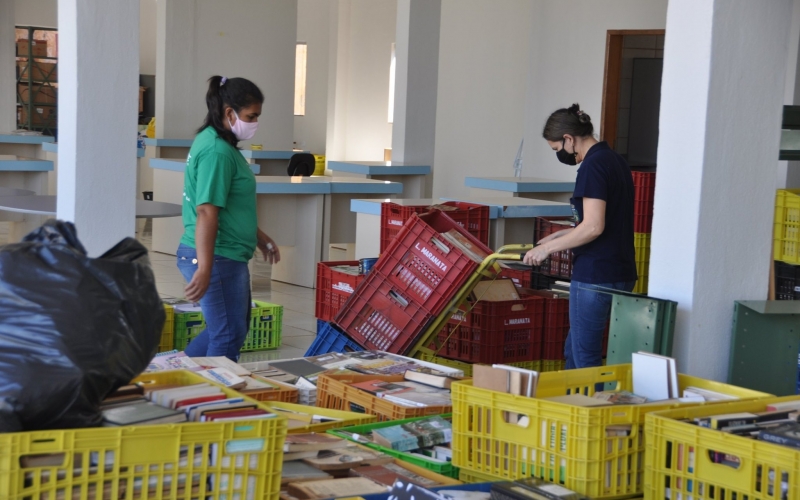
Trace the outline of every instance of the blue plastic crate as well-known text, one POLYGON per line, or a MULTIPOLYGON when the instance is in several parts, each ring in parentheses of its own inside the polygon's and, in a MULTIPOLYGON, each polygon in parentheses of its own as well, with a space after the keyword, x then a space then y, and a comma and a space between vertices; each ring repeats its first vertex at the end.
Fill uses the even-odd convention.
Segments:
POLYGON ((331 323, 317 319, 317 336, 305 354, 305 357, 321 355, 332 352, 358 351, 362 351, 365 349, 348 337, 337 327, 331 323))

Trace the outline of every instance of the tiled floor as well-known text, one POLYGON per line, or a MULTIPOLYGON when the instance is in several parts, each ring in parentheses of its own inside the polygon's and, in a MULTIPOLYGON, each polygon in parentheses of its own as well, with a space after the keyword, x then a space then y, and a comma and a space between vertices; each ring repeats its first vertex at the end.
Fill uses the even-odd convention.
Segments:
MULTIPOLYGON (((274 303, 284 306, 282 330, 282 346, 276 350, 247 353, 242 354, 239 362, 245 362, 302 357, 316 336, 316 320, 314 316, 315 300, 315 290, 272 281, 270 279, 270 265, 260 262, 256 266, 252 277, 253 299, 274 303)), ((163 297, 183 297, 186 283, 176 266, 175 256, 151 252, 150 257, 156 277, 158 290, 163 297)), ((138 238, 146 247, 151 248, 151 236, 147 229, 138 238)))

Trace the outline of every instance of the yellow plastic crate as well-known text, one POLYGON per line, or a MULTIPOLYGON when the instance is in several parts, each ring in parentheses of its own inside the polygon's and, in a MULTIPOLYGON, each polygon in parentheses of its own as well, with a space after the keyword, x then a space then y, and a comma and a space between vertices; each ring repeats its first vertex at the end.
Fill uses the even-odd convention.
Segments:
POLYGON ((634 237, 635 259, 637 271, 639 278, 633 290, 634 293, 647 294, 648 290, 648 284, 650 257, 651 233, 634 233, 634 237))
MULTIPOLYGON (((458 360, 454 360, 421 352, 417 352, 413 356, 420 360, 441 365, 462 371, 465 377, 471 377, 473 370, 473 364, 471 363, 458 360)), ((507 363, 508 365, 538 371, 544 371, 543 363, 553 363, 548 361, 536 360, 537 361, 519 362, 507 363)))
POLYGON ((463 469, 459 469, 459 480, 464 483, 477 483, 496 482, 500 482, 505 480, 504 478, 500 477, 493 476, 474 471, 469 470, 463 469))
POLYGON ((174 341, 175 325, 175 320, 174 307, 168 304, 164 304, 164 307, 166 315, 166 319, 162 331, 159 343, 158 352, 163 352, 172 350, 174 341))
POLYGON ((301 427, 293 427, 289 429, 288 434, 319 433, 324 433, 326 430, 372 423, 377 420, 377 416, 365 414, 297 404, 280 402, 267 402, 266 405, 276 411, 281 410, 305 414, 316 415, 338 419, 335 421, 313 424, 301 427))
MULTIPOLYGON (((590 498, 612 498, 642 494, 643 484, 645 443, 642 430, 645 414, 685 405, 673 403, 656 403, 645 405, 621 405, 587 408, 513 395, 474 387, 470 380, 452 384, 453 412, 453 466, 510 480, 526 477, 537 477, 560 484, 590 498), (606 436, 606 428, 612 425, 631 425, 630 436, 606 436), (527 417, 525 426, 505 422, 504 412, 513 412, 527 417)), ((632 368, 630 364, 540 373, 537 397, 550 397, 576 393, 593 395, 596 383, 605 383, 607 388, 632 391, 632 368)), ((748 399, 769 396, 763 393, 679 374, 679 387, 693 386, 713 390, 748 399)))
MULTIPOLYGON (((230 422, 183 423, 179 424, 38 431, 0 434, 0 496, 3 500, 121 498, 130 499, 159 498, 182 499, 278 499, 284 442, 287 429, 287 419, 279 417, 274 419, 230 422), (40 460, 48 456, 59 465, 27 465, 26 461, 34 456, 40 460)), ((169 371, 142 375, 133 381, 157 385, 188 385, 209 381, 188 371, 169 371)), ((242 397, 238 392, 222 388, 230 397, 242 397)))
POLYGON ((645 497, 655 499, 667 498, 678 499, 792 499, 800 498, 800 450, 699 427, 676 419, 702 417, 717 414, 764 411, 768 403, 798 400, 798 396, 784 397, 680 409, 649 414, 646 418, 645 433, 648 445, 646 450, 645 497), (714 453, 722 453, 733 465, 738 458, 739 467, 713 462, 714 453))
POLYGON ((792 264, 800 264, 800 189, 792 190, 777 190, 775 206, 774 229, 774 260, 780 261, 792 264))

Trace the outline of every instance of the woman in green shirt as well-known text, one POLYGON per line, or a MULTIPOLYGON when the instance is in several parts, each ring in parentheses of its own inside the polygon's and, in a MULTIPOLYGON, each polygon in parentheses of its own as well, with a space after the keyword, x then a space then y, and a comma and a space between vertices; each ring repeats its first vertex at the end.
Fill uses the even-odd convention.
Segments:
POLYGON ((255 176, 237 147, 238 141, 251 139, 256 132, 264 98, 257 86, 246 79, 215 76, 210 79, 206 99, 208 114, 190 149, 185 170, 183 201, 183 220, 185 231, 177 252, 177 266, 189 284, 185 287, 186 299, 200 303, 207 327, 184 349, 188 356, 226 356, 235 361, 248 334, 251 298, 248 262, 258 247, 265 259, 274 264, 281 260, 277 244, 257 227, 256 194, 255 176))

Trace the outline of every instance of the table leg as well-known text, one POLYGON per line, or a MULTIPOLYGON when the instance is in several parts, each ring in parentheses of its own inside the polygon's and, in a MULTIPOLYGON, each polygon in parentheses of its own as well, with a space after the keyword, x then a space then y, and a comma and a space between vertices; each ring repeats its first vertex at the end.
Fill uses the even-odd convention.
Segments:
POLYGON ((370 258, 379 256, 380 250, 380 241, 381 219, 380 215, 376 215, 361 213, 357 213, 355 259, 370 258))
MULTIPOLYGON (((181 238, 184 232, 182 217, 170 217, 153 219, 152 250, 158 252, 171 255, 175 255, 181 238)), ((167 170, 153 169, 153 181, 154 201, 182 204, 183 194, 183 173, 167 170)))

